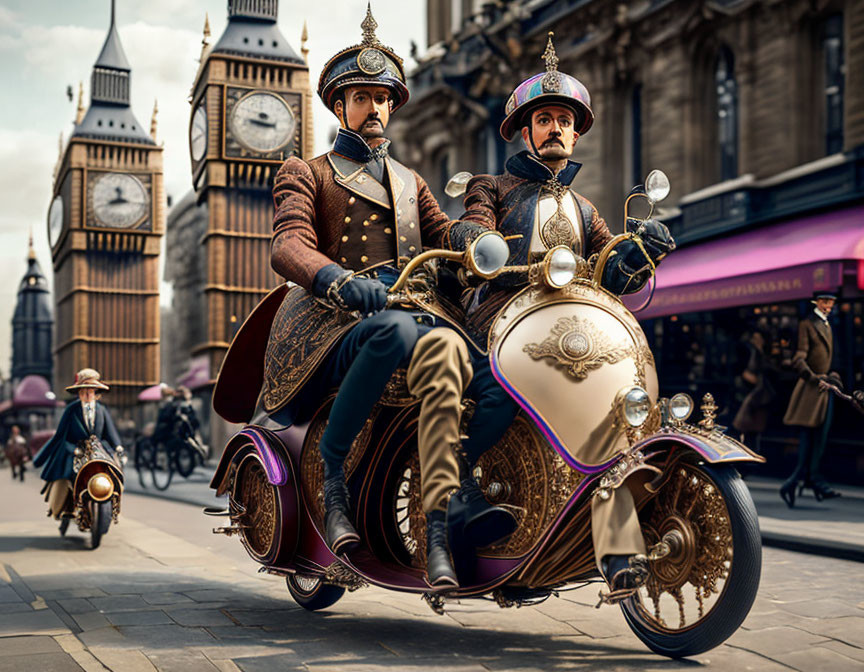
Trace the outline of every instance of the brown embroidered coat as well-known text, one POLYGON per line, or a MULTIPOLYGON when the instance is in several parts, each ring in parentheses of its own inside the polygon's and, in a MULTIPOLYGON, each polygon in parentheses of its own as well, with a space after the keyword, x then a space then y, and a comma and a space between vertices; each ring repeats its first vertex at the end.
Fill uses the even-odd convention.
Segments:
POLYGON ((223 363, 214 397, 214 409, 231 422, 248 422, 257 406, 270 414, 284 407, 311 377, 331 349, 360 318, 326 306, 310 294, 316 272, 332 262, 355 272, 386 264, 401 266, 425 247, 439 247, 451 221, 440 209, 427 185, 418 174, 386 156, 383 183, 375 179, 362 164, 330 151, 307 162, 295 157, 288 158, 277 173, 273 190, 275 209, 271 262, 273 269, 296 286, 271 293, 256 308, 239 331, 223 363))
POLYGON ((399 265, 420 252, 420 246, 439 247, 450 220, 443 212, 423 179, 415 172, 387 158, 389 184, 382 184, 362 170, 362 165, 331 152, 306 162, 296 157, 288 158, 276 175, 273 191, 275 210, 274 233, 271 245, 271 263, 275 271, 287 279, 309 290, 316 274, 322 267, 335 262, 350 270, 359 271, 372 266, 399 261, 399 265))

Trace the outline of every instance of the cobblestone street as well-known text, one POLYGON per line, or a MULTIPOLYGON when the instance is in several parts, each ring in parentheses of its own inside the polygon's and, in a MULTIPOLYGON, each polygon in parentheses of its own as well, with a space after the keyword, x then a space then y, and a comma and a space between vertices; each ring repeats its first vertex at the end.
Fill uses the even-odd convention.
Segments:
POLYGON ((631 634, 618 608, 595 609, 597 586, 564 594, 536 607, 503 610, 490 601, 447 604, 445 616, 435 615, 419 597, 369 588, 348 595, 325 612, 307 613, 292 601, 281 578, 260 574, 237 540, 211 535, 213 520, 203 517, 198 507, 128 494, 119 525, 112 526, 100 549, 91 552, 88 541, 73 527, 65 540, 58 535, 54 521, 46 520, 35 477, 24 484, 5 482, 0 499, 0 672, 86 670, 211 672, 289 670, 450 670, 457 672, 492 670, 658 670, 703 668, 715 670, 864 670, 864 595, 860 563, 765 548, 761 591, 743 628, 723 646, 684 662, 664 659, 652 654, 631 634))

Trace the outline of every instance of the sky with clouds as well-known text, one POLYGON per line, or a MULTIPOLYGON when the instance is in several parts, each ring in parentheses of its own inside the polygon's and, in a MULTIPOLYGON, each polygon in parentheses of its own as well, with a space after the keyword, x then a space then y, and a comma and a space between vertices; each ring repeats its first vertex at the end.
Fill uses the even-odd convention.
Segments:
MULTIPOLYGON (((78 82, 84 82, 85 102, 89 100, 90 71, 104 41, 109 23, 110 0, 0 0, 0 268, 4 269, 0 291, 0 375, 9 374, 11 351, 11 318, 19 282, 26 269, 27 238, 32 227, 37 258, 51 282, 50 252, 47 244, 46 221, 60 132, 68 139, 76 111, 78 82), (70 102, 65 92, 71 84, 76 98, 70 102)), ((148 128, 155 99, 159 106, 157 142, 164 143, 165 189, 177 202, 191 187, 187 132, 190 109, 187 97, 197 69, 205 14, 209 15, 213 44, 221 34, 227 22, 226 0, 117 0, 117 28, 132 69, 131 107, 142 126, 148 128)), ((278 26, 298 54, 303 21, 307 21, 310 72, 314 83, 327 59, 339 50, 359 41, 366 0, 280 0, 278 26)), ((425 46, 425 3, 420 0, 373 0, 379 38, 408 60, 411 40, 425 46)), ((324 152, 336 121, 316 97, 314 109, 316 152, 324 152)), ((60 380, 73 374, 59 371, 60 380)))

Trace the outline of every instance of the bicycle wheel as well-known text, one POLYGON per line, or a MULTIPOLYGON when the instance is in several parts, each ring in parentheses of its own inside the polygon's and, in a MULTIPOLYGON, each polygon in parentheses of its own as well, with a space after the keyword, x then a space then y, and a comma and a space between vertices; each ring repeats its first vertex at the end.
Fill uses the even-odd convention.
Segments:
POLYGON ((169 487, 173 477, 175 467, 173 458, 169 447, 162 444, 156 446, 151 464, 151 474, 154 486, 157 490, 164 491, 169 487))
POLYGON ((142 488, 148 488, 146 481, 145 475, 150 473, 152 467, 153 455, 153 446, 149 439, 145 439, 138 442, 135 448, 135 453, 134 466, 137 472, 139 482, 142 488))
POLYGON ((187 442, 177 447, 176 460, 177 471, 182 477, 187 478, 191 475, 198 463, 198 451, 187 442))

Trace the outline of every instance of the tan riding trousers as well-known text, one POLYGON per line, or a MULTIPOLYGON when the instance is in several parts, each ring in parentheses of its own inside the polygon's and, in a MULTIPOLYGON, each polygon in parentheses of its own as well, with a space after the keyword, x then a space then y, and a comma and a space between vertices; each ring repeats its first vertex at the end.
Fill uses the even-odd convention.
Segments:
POLYGON ((67 502, 72 493, 72 484, 70 480, 66 479, 61 479, 50 482, 45 496, 45 500, 49 505, 49 515, 59 520, 61 514, 66 508, 67 502))
POLYGON ((592 535, 596 561, 599 569, 601 559, 607 555, 630 555, 647 553, 633 497, 626 483, 610 491, 610 499, 604 500, 595 495, 592 500, 592 535))
POLYGON ((421 399, 420 415, 418 426, 418 449, 420 461, 422 503, 424 511, 445 510, 450 494, 460 487, 458 459, 455 452, 460 441, 461 399, 473 376, 467 345, 455 331, 445 328, 435 328, 419 339, 414 348, 407 372, 407 385, 411 394, 421 399))

